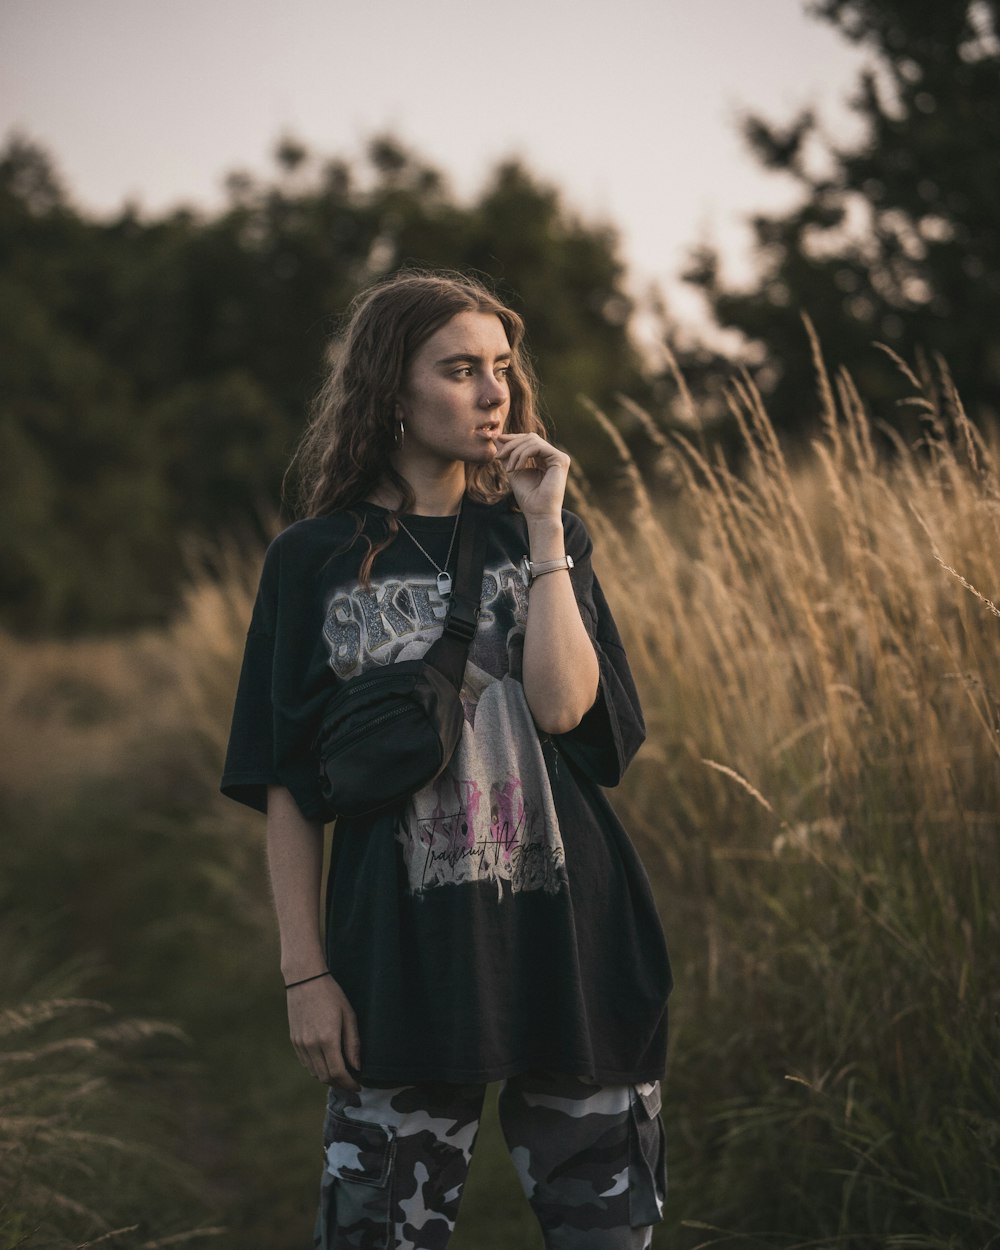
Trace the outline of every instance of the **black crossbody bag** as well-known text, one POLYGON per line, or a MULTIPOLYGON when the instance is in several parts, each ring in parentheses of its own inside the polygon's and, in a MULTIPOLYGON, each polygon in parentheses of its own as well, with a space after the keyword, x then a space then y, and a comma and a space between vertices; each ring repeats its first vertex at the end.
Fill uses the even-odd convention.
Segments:
POLYGON ((478 626, 487 535, 487 519, 481 505, 465 498, 457 538, 457 571, 442 634, 420 659, 391 663, 377 670, 370 669, 340 686, 328 703, 314 744, 320 759, 320 787, 327 805, 327 818, 368 815, 396 805, 439 776, 451 760, 461 736, 464 718, 460 692, 471 643, 478 626))

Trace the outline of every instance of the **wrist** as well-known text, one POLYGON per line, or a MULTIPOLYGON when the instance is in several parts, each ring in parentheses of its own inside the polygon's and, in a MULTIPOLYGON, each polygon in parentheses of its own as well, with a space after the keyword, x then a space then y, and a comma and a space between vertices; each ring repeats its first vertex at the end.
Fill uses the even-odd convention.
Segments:
POLYGON ((326 953, 318 944, 315 949, 307 952, 297 952, 294 957, 282 958, 280 965, 280 972, 283 982, 287 984, 320 973, 326 969, 327 965, 326 953))
POLYGON ((333 975, 326 969, 325 969, 312 975, 294 980, 286 983, 284 988, 286 992, 311 983, 315 983, 333 975))
POLYGON ((524 586, 529 589, 540 576, 564 570, 569 572, 574 566, 574 561, 568 554, 545 561, 530 560, 527 555, 523 556, 519 568, 524 586))
POLYGON ((536 518, 527 517, 527 522, 530 558, 534 563, 558 558, 565 555, 565 538, 561 516, 536 518))

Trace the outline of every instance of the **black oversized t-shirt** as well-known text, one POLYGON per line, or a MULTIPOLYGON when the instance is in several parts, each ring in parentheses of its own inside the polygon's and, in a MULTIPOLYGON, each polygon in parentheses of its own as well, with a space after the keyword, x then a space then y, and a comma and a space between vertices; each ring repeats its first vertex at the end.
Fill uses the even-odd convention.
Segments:
MULTIPOLYGON (((648 880, 632 844, 600 787, 617 784, 645 734, 642 713, 617 629, 591 566, 591 541, 579 516, 563 511, 566 549, 576 563, 570 575, 584 624, 595 645, 601 671, 598 699, 577 728, 560 736, 538 732, 520 682, 528 595, 517 566, 528 549, 526 520, 507 500, 486 509, 489 531, 480 618, 462 685, 465 724, 459 746, 445 773, 394 811, 336 821, 327 891, 327 964, 357 1012, 362 1040, 362 1078, 371 1083, 490 1081, 530 1069, 565 1072, 611 1084, 656 1080, 664 1069, 671 970, 648 880)), ((353 539, 359 515, 373 540, 386 534, 386 509, 363 502, 352 512, 295 522, 267 550, 247 641, 221 789, 228 795, 264 812, 267 784, 287 786, 305 817, 321 819, 324 811, 313 744, 325 702, 337 685, 372 667, 420 656, 440 633, 448 603, 438 595, 435 566, 404 531, 376 559, 369 588, 358 583, 365 537, 353 539)), ((445 564, 455 518, 412 515, 403 522, 439 566, 445 564)))

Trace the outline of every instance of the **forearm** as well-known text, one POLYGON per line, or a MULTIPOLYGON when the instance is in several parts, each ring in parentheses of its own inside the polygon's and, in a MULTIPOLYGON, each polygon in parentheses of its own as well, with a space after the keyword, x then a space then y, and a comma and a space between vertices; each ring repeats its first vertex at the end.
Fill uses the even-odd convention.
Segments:
POLYGON ((305 819, 287 788, 272 785, 268 790, 267 835, 267 856, 274 903, 280 935, 282 975, 287 983, 321 972, 326 966, 320 923, 320 891, 323 851, 323 824, 305 819))
MULTIPOLYGON (((552 733, 566 732, 577 725, 596 700, 599 672, 595 649, 583 623, 568 571, 561 570, 538 577, 530 586, 522 671, 525 695, 534 720, 542 731, 552 733)), ((564 535, 561 517, 527 520, 531 561, 543 561, 565 555, 564 535)))

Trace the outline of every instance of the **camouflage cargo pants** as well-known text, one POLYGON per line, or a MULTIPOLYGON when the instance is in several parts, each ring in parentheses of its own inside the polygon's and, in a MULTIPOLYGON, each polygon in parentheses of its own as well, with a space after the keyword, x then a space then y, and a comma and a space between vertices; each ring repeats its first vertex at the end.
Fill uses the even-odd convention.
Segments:
MULTIPOLYGON (((605 1087, 567 1076, 531 1074, 509 1078, 500 1088, 498 1107, 503 1134, 522 1185, 542 1229, 547 1250, 645 1250, 651 1244, 652 1226, 661 1219, 667 1181, 659 1083, 605 1087)), ((485 1085, 423 1084, 384 1089, 366 1087, 354 1094, 331 1087, 324 1129, 324 1167, 314 1245, 319 1250, 443 1250, 452 1234, 479 1124, 485 1085)))

